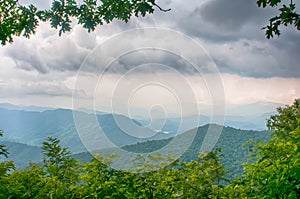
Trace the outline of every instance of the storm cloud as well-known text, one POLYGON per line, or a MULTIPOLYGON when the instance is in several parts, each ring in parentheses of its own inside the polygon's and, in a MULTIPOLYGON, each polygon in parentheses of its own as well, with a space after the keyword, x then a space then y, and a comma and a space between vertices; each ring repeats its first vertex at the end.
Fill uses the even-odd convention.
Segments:
MULTIPOLYGON (((161 1, 156 2, 163 8, 171 8, 171 12, 162 12, 157 9, 153 15, 148 15, 143 18, 132 17, 130 21, 126 23, 116 20, 111 23, 100 26, 93 32, 89 33, 74 21, 72 31, 59 37, 58 30, 50 28, 49 23, 41 23, 35 35, 28 39, 21 37, 14 38, 15 42, 0 49, 0 63, 2 70, 0 74, 0 90, 2 94, 0 100, 9 98, 13 103, 24 99, 28 105, 32 102, 32 96, 41 103, 51 103, 68 107, 71 100, 73 87, 76 81, 76 73, 81 68, 83 63, 89 64, 86 58, 98 48, 116 35, 134 29, 154 27, 175 30, 197 42, 208 54, 216 64, 224 80, 225 92, 230 103, 250 103, 256 101, 273 101, 281 103, 288 103, 299 96, 300 62, 300 32, 293 27, 283 27, 281 36, 269 40, 265 38, 265 32, 261 28, 268 24, 268 19, 278 13, 277 8, 258 8, 255 0, 205 0, 201 1, 189 0, 173 0, 161 1), (59 100, 55 101, 60 96, 59 100)), ((154 75, 158 77, 172 80, 172 75, 165 73, 171 68, 191 79, 198 75, 196 70, 179 54, 174 54, 156 49, 146 51, 138 49, 125 55, 110 58, 115 61, 106 69, 107 77, 111 78, 106 84, 108 93, 113 89, 113 85, 123 74, 136 67, 132 75, 137 78, 151 79, 154 75), (162 67, 152 67, 151 63, 161 64, 162 67), (147 67, 137 67, 146 63, 147 67)), ((88 77, 84 83, 88 86, 93 76, 97 82, 97 72, 106 67, 105 63, 98 59, 99 54, 95 53, 96 64, 92 64, 84 71, 88 77)), ((138 38, 132 36, 126 40, 120 41, 130 45, 138 46, 139 39, 151 40, 150 36, 138 38)), ((114 55, 120 46, 116 44, 99 52, 102 56, 106 55, 114 55)), ((82 91, 81 97, 91 97, 94 92, 91 88, 91 93, 82 91)), ((39 2, 39 8, 45 8, 49 6, 49 2, 39 2)), ((172 44, 177 44, 183 48, 187 46, 173 39, 172 44)), ((199 59, 197 52, 190 52, 199 59)), ((110 103, 111 99, 106 97, 107 103, 110 103)), ((175 81, 176 85, 180 86, 180 82, 175 81)), ((164 42, 159 39, 153 42, 164 42)), ((167 35, 161 35, 162 39, 167 35)))

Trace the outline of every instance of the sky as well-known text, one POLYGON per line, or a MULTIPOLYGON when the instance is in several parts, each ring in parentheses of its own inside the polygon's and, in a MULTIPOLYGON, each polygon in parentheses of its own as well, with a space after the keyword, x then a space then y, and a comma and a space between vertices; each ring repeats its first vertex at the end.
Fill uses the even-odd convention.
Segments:
MULTIPOLYGON (((74 21, 72 31, 59 37, 57 29, 51 29, 48 23, 40 23, 35 35, 28 39, 21 37, 14 38, 14 42, 0 48, 0 102, 12 103, 19 105, 31 105, 67 108, 95 108, 105 111, 114 111, 126 114, 174 114, 178 113, 191 114, 195 113, 195 107, 204 110, 212 105, 229 107, 233 105, 240 105, 261 102, 269 102, 283 104, 291 104, 293 100, 300 97, 300 32, 293 27, 282 28, 282 35, 269 40, 265 38, 264 31, 260 29, 267 24, 270 17, 277 13, 276 9, 258 8, 254 0, 205 0, 201 1, 187 0, 161 0, 156 3, 165 8, 171 8, 171 12, 162 12, 156 9, 155 13, 142 18, 133 17, 127 24, 116 20, 110 24, 99 26, 94 32, 89 33, 74 21), (158 27, 154 37, 146 33, 139 35, 127 33, 136 29, 158 27), (199 73, 188 61, 194 60, 203 67, 199 73), (152 45, 161 46, 174 50, 153 49, 152 45), (126 54, 121 54, 122 47, 133 50, 126 54), (146 41, 152 49, 145 49, 141 48, 146 41), (105 65, 106 61, 113 61, 109 66, 105 65), (117 56, 117 59, 112 59, 111 55, 117 56), (199 47, 190 47, 194 44, 199 47)), ((41 9, 49 7, 49 2, 43 2, 38 5, 41 9)), ((20 2, 26 4, 29 0, 24 0, 20 2)))

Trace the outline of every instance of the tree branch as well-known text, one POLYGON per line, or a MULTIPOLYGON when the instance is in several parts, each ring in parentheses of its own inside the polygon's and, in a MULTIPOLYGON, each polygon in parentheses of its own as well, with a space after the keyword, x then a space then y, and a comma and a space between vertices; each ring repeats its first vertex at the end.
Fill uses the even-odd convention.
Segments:
POLYGON ((152 2, 153 5, 157 7, 160 11, 166 12, 171 11, 171 8, 167 9, 164 9, 162 8, 154 2, 152 2))

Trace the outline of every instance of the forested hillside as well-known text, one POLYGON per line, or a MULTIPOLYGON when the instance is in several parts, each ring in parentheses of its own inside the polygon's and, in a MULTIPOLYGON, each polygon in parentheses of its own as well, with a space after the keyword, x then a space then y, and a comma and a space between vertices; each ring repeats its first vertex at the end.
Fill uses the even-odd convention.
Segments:
MULTIPOLYGON (((252 139, 258 141, 262 141, 267 140, 270 134, 270 131, 258 131, 242 130, 229 127, 222 127, 218 125, 210 125, 210 128, 222 128, 222 132, 220 137, 215 147, 215 148, 220 148, 221 152, 224 156, 220 157, 220 161, 225 164, 225 168, 231 172, 226 176, 231 178, 235 175, 239 175, 243 172, 242 163, 245 162, 250 153, 249 152, 249 148, 243 145, 247 140, 252 139)), ((205 125, 197 129, 197 133, 192 143, 186 152, 181 156, 181 160, 186 162, 196 160, 205 136, 208 131, 209 125, 205 125)), ((139 143, 134 145, 124 146, 123 149, 137 153, 146 153, 160 149, 167 145, 173 138, 168 138, 170 139, 147 141, 149 142, 139 143)), ((186 141, 185 136, 189 136, 194 130, 190 130, 181 135, 179 135, 181 140, 183 143, 186 141)))
MULTIPOLYGON (((240 175, 242 172, 242 162, 245 162, 249 152, 248 148, 242 145, 248 140, 251 139, 259 141, 265 140, 269 137, 270 133, 269 131, 257 131, 241 130, 229 127, 223 127, 218 125, 205 125, 198 128, 195 138, 189 148, 181 157, 181 161, 187 161, 196 160, 202 144, 203 139, 207 132, 209 126, 211 129, 216 128, 222 128, 222 132, 215 148, 221 148, 224 156, 220 159, 222 163, 225 163, 225 168, 231 172, 226 176, 231 178, 235 175, 240 175)), ((10 159, 15 161, 15 165, 19 168, 25 168, 30 161, 35 162, 42 162, 42 152, 38 147, 14 142, 4 142, 10 152, 10 159)), ((136 144, 123 146, 122 149, 130 152, 139 153, 147 153, 159 150, 168 144, 173 138, 167 138, 169 139, 151 140, 144 142, 140 142, 136 144)), ((92 156, 87 152, 82 152, 80 153, 74 153, 75 158, 81 161, 89 161, 92 156)), ((196 130, 194 129, 183 133, 179 136, 184 146, 189 145, 187 138, 196 130)), ((113 149, 101 149, 103 150, 94 151, 94 153, 99 153, 106 155, 112 153, 113 149)), ((120 164, 126 164, 126 161, 120 164)))
MULTIPOLYGON (((197 159, 186 162, 162 156, 159 152, 144 158, 140 156, 136 156, 134 167, 126 171, 116 170, 109 167, 113 159, 118 158, 113 153, 106 158, 96 154, 91 161, 81 163, 73 158, 71 152, 66 148, 61 147, 58 139, 49 137, 42 145, 44 160, 41 164, 32 163, 24 170, 15 169, 12 161, 5 161, 0 163, 0 198, 150 198, 259 198, 284 198, 295 199, 300 198, 300 100, 296 100, 292 106, 277 109, 279 114, 273 116, 268 120, 267 125, 272 132, 268 140, 257 141, 249 140, 249 145, 247 149, 251 152, 252 161, 243 163, 245 174, 233 180, 226 179, 224 165, 220 163, 220 149, 218 148, 211 152, 205 153, 198 153, 197 159), (171 159, 171 164, 165 163, 171 159)), ((6 146, 0 145, 0 154, 7 155, 6 146)))

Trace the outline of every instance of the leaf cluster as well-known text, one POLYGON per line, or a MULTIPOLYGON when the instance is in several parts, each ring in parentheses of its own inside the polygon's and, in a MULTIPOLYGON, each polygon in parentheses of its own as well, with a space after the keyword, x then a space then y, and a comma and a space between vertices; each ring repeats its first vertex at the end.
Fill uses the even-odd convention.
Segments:
POLYGON ((246 195, 254 197, 260 196, 262 198, 300 198, 300 101, 299 99, 294 102, 293 106, 289 106, 278 108, 278 114, 271 116, 266 125, 273 131, 267 143, 261 142, 252 142, 253 151, 252 155, 257 161, 245 164, 244 168, 246 171, 245 177, 243 180, 247 191, 245 191, 246 195))
POLYGON ((96 155, 88 162, 82 163, 77 161, 70 156, 70 152, 65 148, 61 147, 58 139, 49 137, 43 144, 42 148, 44 153, 44 162, 40 164, 32 163, 23 170, 15 169, 12 162, 5 162, 5 164, 0 164, 1 171, 0 180, 0 198, 147 198, 151 199, 156 198, 220 198, 224 196, 223 191, 224 187, 221 182, 225 180, 223 176, 226 172, 223 165, 219 163, 218 156, 219 150, 212 152, 199 154, 198 159, 191 162, 180 162, 169 156, 165 157, 158 153, 150 155, 145 158, 138 157, 133 160, 136 164, 129 172, 113 169, 109 166, 116 157, 114 154, 107 157, 96 155), (171 165, 166 162, 172 161, 171 165))
POLYGON ((0 162, 0 198, 145 198, 149 199, 160 198, 176 198, 180 199, 201 198, 211 198, 215 199, 228 198, 256 198, 267 199, 280 198, 295 199, 300 198, 300 101, 299 99, 291 106, 278 108, 278 114, 271 116, 266 125, 273 131, 268 141, 262 142, 249 141, 251 152, 251 161, 244 163, 245 175, 230 182, 224 177, 227 172, 224 168, 224 164, 220 164, 220 149, 207 153, 198 153, 198 158, 188 162, 184 162, 169 156, 165 157, 158 152, 147 156, 138 155, 134 160, 134 167, 129 171, 116 170, 109 167, 117 156, 113 155, 106 157, 95 155, 90 161, 82 163, 72 158, 71 153, 67 148, 61 147, 58 139, 50 137, 44 142, 42 148, 44 156, 44 162, 39 164, 33 163, 23 170, 16 169, 11 161, 0 162))
POLYGON ((296 3, 293 2, 293 0, 288 1, 280 0, 257 0, 257 5, 264 8, 268 6, 271 7, 279 7, 278 12, 279 10, 279 14, 273 17, 269 20, 269 25, 268 25, 262 28, 266 30, 265 34, 268 39, 273 38, 275 34, 276 35, 278 36, 281 34, 280 29, 280 25, 286 26, 291 25, 295 26, 299 31, 300 29, 300 15, 296 8, 296 3))
POLYGON ((101 1, 93 0, 85 0, 81 3, 79 3, 75 0, 53 0, 50 9, 44 10, 39 10, 35 5, 31 4, 27 6, 20 4, 18 0, 0 0, 0 36, 1 44, 4 45, 8 42, 13 43, 13 36, 18 36, 22 35, 29 38, 31 34, 34 34, 40 21, 49 21, 53 28, 59 29, 59 36, 63 33, 71 30, 73 20, 77 18, 77 23, 80 24, 90 32, 94 30, 98 25, 102 25, 105 23, 109 23, 116 19, 126 22, 130 19, 133 14, 135 17, 144 16, 148 13, 154 13, 154 6, 159 7, 155 4, 155 0, 99 0, 101 1))
MULTIPOLYGON (((7 147, 6 149, 4 144, 0 144, 0 157, 2 155, 6 157, 7 158, 9 153, 7 147)), ((1 129, 0 131, 0 137, 4 136, 3 135, 3 131, 1 129)))

